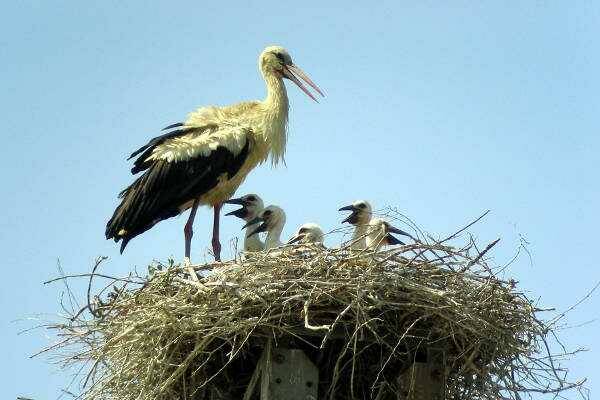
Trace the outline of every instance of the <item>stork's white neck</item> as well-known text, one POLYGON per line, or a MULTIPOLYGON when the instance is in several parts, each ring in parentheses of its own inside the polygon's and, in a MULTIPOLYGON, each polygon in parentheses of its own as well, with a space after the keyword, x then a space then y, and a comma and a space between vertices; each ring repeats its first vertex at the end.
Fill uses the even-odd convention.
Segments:
POLYGON ((267 88, 267 96, 263 103, 268 107, 275 108, 284 108, 287 112, 288 106, 288 100, 286 88, 282 78, 274 73, 263 73, 267 88))
POLYGON ((361 250, 366 248, 366 238, 368 231, 368 227, 369 227, 368 223, 366 224, 357 224, 355 227, 351 243, 350 249, 361 250))
POLYGON ((244 251, 248 251, 252 252, 256 251, 260 251, 264 249, 264 243, 260 239, 259 234, 250 235, 254 230, 260 223, 248 226, 245 231, 244 246, 244 251))
POLYGON ((283 228, 282 224, 279 225, 272 228, 274 229, 269 230, 265 242, 265 250, 267 250, 278 247, 282 245, 282 243, 280 239, 283 228))
POLYGON ((271 73, 263 73, 267 88, 267 96, 263 102, 265 113, 264 135, 271 148, 272 163, 276 164, 283 160, 287 138, 287 127, 289 104, 286 88, 281 77, 271 73))

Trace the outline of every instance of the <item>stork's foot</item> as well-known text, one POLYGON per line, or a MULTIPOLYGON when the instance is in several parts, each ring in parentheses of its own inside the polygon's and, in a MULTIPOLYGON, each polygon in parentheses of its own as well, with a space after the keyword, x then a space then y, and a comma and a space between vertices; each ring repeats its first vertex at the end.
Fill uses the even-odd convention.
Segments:
POLYGON ((191 261, 189 257, 184 257, 184 268, 187 269, 188 273, 189 273, 192 280, 196 282, 199 282, 199 280, 198 276, 191 263, 191 261))
POLYGON ((221 256, 220 258, 221 249, 221 245, 217 237, 212 239, 212 244, 213 252, 215 259, 215 261, 220 262, 221 262, 221 256))

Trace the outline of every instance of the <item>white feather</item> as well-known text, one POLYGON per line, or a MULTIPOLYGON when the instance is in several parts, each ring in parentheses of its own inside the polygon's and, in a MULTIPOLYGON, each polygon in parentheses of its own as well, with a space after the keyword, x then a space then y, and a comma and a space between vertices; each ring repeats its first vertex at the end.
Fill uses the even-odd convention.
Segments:
POLYGON ((248 139, 249 128, 246 126, 223 125, 216 129, 194 131, 187 135, 167 140, 161 145, 156 147, 150 156, 148 157, 147 161, 160 160, 164 160, 168 162, 177 162, 192 159, 199 156, 206 157, 220 146, 225 147, 235 155, 239 154, 248 139))

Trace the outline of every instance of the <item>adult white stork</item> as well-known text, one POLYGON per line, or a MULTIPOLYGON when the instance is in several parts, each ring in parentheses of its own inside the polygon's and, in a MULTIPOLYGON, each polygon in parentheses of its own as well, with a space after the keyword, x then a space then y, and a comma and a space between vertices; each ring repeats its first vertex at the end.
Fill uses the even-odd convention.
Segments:
MULTIPOLYGON (((239 198, 231 199, 224 201, 225 204, 235 204, 243 206, 236 210, 227 213, 226 216, 233 215, 247 222, 254 220, 264 208, 263 200, 257 194, 249 194, 239 198)), ((255 224, 249 225, 245 228, 245 234, 243 246, 244 251, 249 252, 254 252, 264 250, 265 244, 260 239, 259 234, 253 234, 254 231, 258 226, 260 222, 258 220, 255 224)))
POLYGON ((366 248, 366 239, 369 223, 372 217, 372 207, 368 201, 364 200, 357 200, 350 205, 340 208, 339 211, 351 211, 350 215, 341 222, 344 223, 349 223, 355 227, 350 245, 350 248, 356 250, 361 250, 366 248))
POLYGON ((314 223, 306 223, 301 225, 297 232, 292 237, 288 242, 288 244, 296 243, 307 244, 307 243, 323 245, 324 239, 324 232, 318 224, 314 223))
POLYGON ((131 239, 151 228, 158 222, 176 216, 191 207, 190 215, 184 229, 185 243, 185 261, 189 264, 193 222, 199 205, 208 205, 214 207, 214 216, 212 246, 215 259, 220 261, 219 216, 222 203, 230 198, 251 170, 270 156, 274 166, 284 158, 287 134, 288 99, 283 77, 291 80, 316 102, 315 96, 304 86, 300 78, 322 96, 321 91, 300 68, 295 65, 287 51, 280 46, 269 46, 259 55, 259 67, 267 87, 267 97, 262 101, 245 102, 225 107, 204 107, 190 113, 186 121, 165 127, 169 132, 152 140, 132 154, 130 158, 138 156, 132 169, 133 174, 144 171, 135 181, 119 194, 122 201, 107 224, 106 239, 121 240, 121 253, 131 239))
POLYGON ((273 249, 282 245, 281 238, 281 234, 286 221, 286 215, 283 209, 274 205, 270 205, 263 210, 257 217, 247 223, 243 228, 260 223, 260 225, 251 232, 250 235, 255 235, 261 232, 268 232, 265 241, 265 250, 273 249))
POLYGON ((414 239, 412 235, 404 231, 394 227, 389 223, 380 218, 374 218, 369 221, 367 228, 366 241, 366 249, 373 251, 379 250, 382 246, 387 245, 406 244, 391 234, 394 233, 399 234, 414 239))

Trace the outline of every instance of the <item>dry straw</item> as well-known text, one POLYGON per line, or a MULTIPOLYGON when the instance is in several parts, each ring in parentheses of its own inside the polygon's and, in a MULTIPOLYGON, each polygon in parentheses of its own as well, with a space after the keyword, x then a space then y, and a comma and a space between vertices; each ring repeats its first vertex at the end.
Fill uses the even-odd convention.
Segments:
MULTIPOLYGON (((464 230, 434 243, 421 235, 421 242, 377 254, 316 247, 290 247, 278 252, 260 253, 223 264, 198 281, 192 280, 186 270, 173 263, 152 265, 147 276, 109 277, 108 285, 95 295, 88 290, 88 307, 67 316, 65 321, 47 326, 58 333, 59 342, 45 350, 53 353, 64 367, 79 366, 81 397, 88 399, 257 399, 260 386, 256 367, 266 345, 302 348, 320 369, 319 399, 396 399, 398 375, 430 348, 443 354, 448 399, 519 399, 543 392, 552 397, 575 391, 585 397, 581 382, 570 383, 559 364, 568 354, 566 350, 555 353, 553 325, 538 318, 539 308, 515 287, 515 282, 500 279, 487 261, 487 253, 496 242, 479 251, 472 240, 459 249, 445 244, 464 230)), ((90 283, 99 277, 95 270, 89 275, 90 283)), ((195 268, 209 270, 216 265, 203 265, 195 268)))

